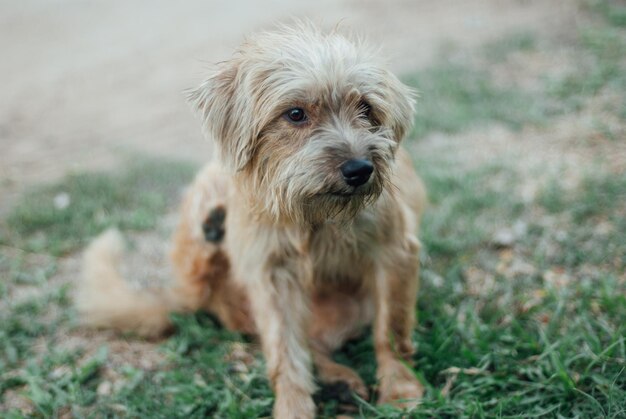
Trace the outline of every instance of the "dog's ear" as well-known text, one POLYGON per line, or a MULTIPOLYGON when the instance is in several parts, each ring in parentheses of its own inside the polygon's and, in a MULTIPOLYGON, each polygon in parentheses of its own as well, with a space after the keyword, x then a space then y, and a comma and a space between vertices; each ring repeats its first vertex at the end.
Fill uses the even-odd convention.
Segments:
POLYGON ((415 114, 415 100, 417 96, 416 92, 401 82, 396 76, 388 71, 385 80, 385 102, 387 102, 388 106, 384 113, 385 121, 381 122, 393 130, 396 141, 400 142, 409 131, 413 125, 415 114))
POLYGON ((234 59, 226 62, 197 88, 189 91, 187 98, 200 113, 203 119, 204 128, 217 144, 221 157, 229 168, 235 170, 242 170, 252 158, 254 131, 254 124, 251 98, 241 91, 241 64, 238 60, 234 59))

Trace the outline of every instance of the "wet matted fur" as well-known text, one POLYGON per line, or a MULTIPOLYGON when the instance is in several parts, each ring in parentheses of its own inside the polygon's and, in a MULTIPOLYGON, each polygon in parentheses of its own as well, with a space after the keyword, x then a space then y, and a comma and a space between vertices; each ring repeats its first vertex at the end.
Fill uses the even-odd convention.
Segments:
POLYGON ((413 121, 414 103, 412 92, 387 70, 365 44, 334 31, 324 32, 309 24, 300 24, 250 36, 233 58, 219 65, 201 86, 190 93, 190 100, 199 111, 207 134, 216 144, 220 154, 200 172, 185 195, 171 257, 177 272, 175 286, 161 291, 131 290, 119 274, 115 264, 123 254, 120 235, 112 230, 97 238, 86 251, 83 276, 76 303, 86 323, 153 335, 161 333, 169 326, 169 312, 204 309, 218 316, 227 327, 260 336, 267 365, 267 372, 276 395, 274 415, 280 418, 308 418, 314 416, 312 364, 323 383, 344 382, 364 399, 368 396, 366 386, 356 372, 331 360, 333 352, 372 323, 379 384, 378 402, 414 406, 422 395, 422 386, 406 365, 414 350, 411 340, 418 287, 418 224, 425 197, 422 185, 400 143, 413 121), (346 162, 353 162, 360 171, 355 175, 347 171, 346 162))

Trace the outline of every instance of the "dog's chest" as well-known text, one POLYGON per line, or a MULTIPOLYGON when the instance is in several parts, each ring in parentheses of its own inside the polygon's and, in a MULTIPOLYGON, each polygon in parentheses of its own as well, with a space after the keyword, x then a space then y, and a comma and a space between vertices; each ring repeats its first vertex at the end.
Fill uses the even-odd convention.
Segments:
POLYGON ((333 281, 342 280, 359 280, 368 272, 373 272, 373 260, 379 244, 377 227, 374 218, 365 213, 349 225, 341 225, 331 224, 321 227, 312 234, 309 247, 313 265, 314 280, 329 280, 333 281))

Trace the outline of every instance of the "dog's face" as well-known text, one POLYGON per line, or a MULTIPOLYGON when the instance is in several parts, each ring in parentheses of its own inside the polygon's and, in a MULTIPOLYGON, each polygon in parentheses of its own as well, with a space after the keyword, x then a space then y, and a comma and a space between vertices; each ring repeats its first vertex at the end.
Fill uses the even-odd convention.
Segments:
POLYGON ((410 127, 413 117, 413 93, 393 75, 378 65, 364 47, 336 33, 323 34, 308 24, 256 36, 242 46, 238 56, 227 62, 192 94, 191 98, 202 113, 209 133, 217 141, 222 159, 235 173, 241 192, 247 194, 255 211, 268 215, 275 220, 307 224, 318 224, 330 220, 346 220, 354 217, 363 206, 375 200, 388 185, 397 145, 410 127))

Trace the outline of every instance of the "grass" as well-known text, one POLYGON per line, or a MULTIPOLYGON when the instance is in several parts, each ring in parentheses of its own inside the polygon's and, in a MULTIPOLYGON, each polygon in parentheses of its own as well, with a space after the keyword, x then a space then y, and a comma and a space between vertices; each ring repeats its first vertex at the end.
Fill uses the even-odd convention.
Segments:
POLYGON ((70 175, 58 183, 35 188, 24 196, 9 215, 3 228, 0 232, 4 232, 0 242, 17 246, 32 252, 48 252, 58 256, 85 245, 87 240, 106 228, 114 225, 123 229, 144 230, 153 228, 166 207, 174 202, 171 198, 193 175, 195 169, 193 165, 180 162, 145 159, 139 159, 121 173, 115 175, 100 173, 83 173, 70 175))
POLYGON ((419 101, 413 135, 419 138, 432 132, 455 133, 465 129, 496 122, 518 129, 530 120, 538 123, 541 119, 541 110, 536 108, 531 96, 515 88, 505 88, 496 86, 485 71, 476 69, 466 64, 456 63, 450 59, 445 59, 435 66, 418 72, 405 80, 409 84, 417 87, 420 95, 424 99, 419 101))
MULTIPOLYGON (((462 201, 473 202, 475 188, 460 183, 453 193, 466 218, 458 219, 458 213, 445 214, 433 213, 424 221, 425 231, 423 235, 432 265, 426 264, 427 272, 422 293, 426 296, 419 311, 425 332, 419 336, 420 352, 418 368, 436 388, 441 388, 447 378, 440 373, 451 365, 464 369, 476 368, 481 372, 457 376, 449 400, 435 401, 423 410, 434 415, 539 416, 544 414, 581 417, 618 416, 626 409, 625 337, 626 329, 626 286, 622 268, 604 265, 602 261, 588 257, 582 262, 595 264, 594 269, 585 271, 580 264, 563 264, 566 260, 578 257, 577 237, 572 239, 572 245, 559 248, 551 258, 536 251, 545 240, 554 240, 553 246, 564 245, 548 235, 554 230, 533 226, 531 216, 536 209, 535 205, 520 210, 518 205, 479 208, 475 211, 462 201), (457 228, 473 218, 479 225, 482 218, 490 219, 495 226, 502 220, 526 219, 530 224, 529 233, 511 250, 495 250, 488 239, 494 231, 486 231, 473 242, 465 240, 466 232, 457 228), (445 233, 451 242, 465 242, 464 246, 457 248, 434 246, 429 242, 443 233, 436 226, 449 226, 445 233), (515 264, 533 267, 522 274, 510 267, 515 264), (561 274, 561 281, 553 279, 553 270, 561 274)), ((616 220, 623 219, 625 211, 617 205, 602 206, 600 201, 590 209, 590 194, 613 196, 615 183, 608 175, 599 182, 595 178, 569 197, 567 205, 551 208, 552 213, 575 219, 591 210, 595 216, 616 220)), ((605 258, 620 257, 620 248, 611 247, 601 238, 590 238, 594 223, 590 221, 582 225, 576 223, 576 233, 586 234, 595 246, 600 246, 605 258)), ((622 249, 626 244, 626 231, 622 222, 613 238, 622 249)), ((435 204, 437 208, 451 198, 441 199, 435 189, 435 204)), ((471 172, 468 182, 474 183, 471 172)), ((620 187, 618 196, 626 191, 620 187)), ((513 183, 505 189, 515 189, 513 183)))
POLYGON ((537 42, 533 33, 523 31, 515 32, 488 43, 484 45, 482 53, 492 62, 497 62, 507 59, 510 54, 517 52, 524 52, 535 51, 537 48, 537 42))
MULTIPOLYGON (((555 262, 568 267, 575 267, 586 264, 604 265, 619 272, 626 269, 626 213, 626 174, 604 174, 592 173, 583 180, 578 196, 574 197, 555 180, 548 185, 539 197, 539 204, 551 214, 566 214, 553 224, 549 230, 563 229, 567 226, 576 225, 576 229, 570 230, 567 237, 560 240, 550 239, 558 250, 555 262)), ((546 234, 548 229, 544 226, 536 226, 536 234, 546 234)))
MULTIPOLYGON (((535 76, 536 87, 530 88, 512 82, 505 84, 497 82, 495 71, 499 64, 506 64, 513 53, 526 54, 539 51, 538 42, 530 32, 517 32, 487 44, 477 51, 459 51, 452 48, 444 49, 440 59, 432 66, 416 72, 405 78, 405 82, 415 87, 420 94, 413 136, 421 138, 435 132, 454 134, 469 129, 477 129, 488 124, 500 124, 516 130, 529 125, 543 126, 555 117, 579 111, 584 108, 589 99, 603 92, 619 94, 620 106, 608 111, 626 122, 626 32, 623 18, 626 14, 626 7, 610 1, 589 2, 589 9, 595 12, 600 21, 594 25, 582 28, 574 44, 567 46, 573 50, 572 71, 556 76, 541 73, 535 76)), ((561 43, 545 46, 545 54, 557 53, 563 48, 561 43)))
MULTIPOLYGON (((97 362, 84 365, 81 352, 59 353, 56 349, 58 331, 71 327, 74 317, 69 296, 70 285, 52 285, 49 280, 57 273, 58 257, 81 247, 91 238, 106 228, 114 225, 124 229, 139 230, 154 228, 157 221, 176 200, 179 190, 193 177, 194 167, 186 163, 156 159, 136 158, 123 172, 114 174, 96 173, 73 174, 56 183, 35 188, 23 196, 1 225, 0 254, 0 348, 0 396, 16 387, 27 386, 27 394, 39 415, 46 417, 56 415, 69 403, 78 405, 93 402, 94 396, 86 385, 98 371, 97 362), (72 367, 72 374, 50 380, 50 374, 62 367, 72 367), (18 290, 27 290, 22 297, 18 290), (59 204, 60 195, 63 202, 59 204)), ((106 357, 101 354, 98 359, 103 362, 106 357)))
POLYGON ((517 129, 528 123, 541 123, 546 109, 541 101, 537 101, 532 93, 523 91, 515 85, 503 86, 495 82, 488 66, 494 62, 506 61, 513 52, 529 52, 536 48, 536 42, 532 34, 525 32, 518 32, 487 44, 473 55, 478 58, 473 60, 451 46, 446 47, 435 65, 416 72, 405 79, 406 83, 415 87, 420 95, 413 135, 420 139, 432 132, 441 132, 451 134, 470 128, 475 128, 485 124, 498 123, 517 129))
MULTIPOLYGON (((496 161, 479 166, 423 148, 414 160, 429 189, 431 206, 423 222, 422 286, 418 308, 419 325, 414 335, 418 348, 414 370, 428 388, 419 410, 409 413, 363 401, 356 402, 351 415, 373 418, 438 417, 625 417, 626 407, 626 173, 606 170, 601 164, 587 167, 581 183, 574 187, 557 177, 544 184, 534 200, 521 199, 522 175, 513 162, 496 161), (516 230, 511 242, 503 244, 494 239, 502 229, 516 230)), ((11 406, 2 417, 218 417, 241 418, 270 416, 273 400, 257 344, 221 328, 207 315, 174 316, 177 332, 157 346, 162 359, 155 368, 143 368, 140 363, 119 363, 106 345, 87 354, 83 348, 63 349, 63 334, 74 329, 76 320, 69 297, 70 287, 54 283, 63 256, 80 248, 94 235, 111 224, 126 229, 151 229, 174 199, 170 198, 192 177, 193 167, 177 162, 137 160, 119 174, 75 174, 54 185, 47 185, 26 194, 2 224, 0 267, 0 406, 11 406), (14 400, 22 400, 26 407, 15 407, 14 400)), ((618 3, 592 2, 600 26, 584 30, 574 46, 586 63, 561 79, 543 79, 544 94, 531 96, 516 86, 493 83, 489 70, 495 61, 507 62, 512 55, 536 53, 544 48, 528 34, 517 34, 476 51, 485 59, 469 62, 448 55, 434 66, 408 78, 436 101, 424 101, 414 131, 419 138, 434 132, 453 133, 497 123, 516 129, 538 124, 550 124, 553 116, 573 114, 605 90, 626 97, 621 49, 624 32, 618 3)), ((338 361, 355 367, 373 391, 376 387, 374 353, 369 334, 335 354, 338 361)), ((333 417, 345 409, 322 389, 316 396, 320 417, 333 417)), ((623 109, 608 110, 619 118, 623 109)))
MULTIPOLYGON (((418 309, 420 324, 415 336, 419 348, 415 369, 427 385, 427 396, 412 417, 509 416, 620 417, 626 409, 626 280, 606 260, 624 255, 626 229, 623 204, 610 198, 623 195, 625 177, 590 175, 578 190, 562 195, 563 187, 555 181, 547 186, 536 202, 528 204, 506 191, 516 190, 516 176, 504 166, 497 164, 474 169, 460 168, 449 161, 425 157, 416 161, 431 191, 433 209, 426 216, 422 238, 428 251, 424 256, 421 298, 418 309), (605 254, 604 261, 590 257, 572 265, 565 260, 579 258, 578 249, 553 237, 554 229, 533 221, 536 210, 563 219, 564 226, 573 226, 605 254), (528 231, 512 248, 501 249, 491 242, 496 229, 520 219, 529 224, 528 231), (614 248, 604 238, 592 235, 598 220, 615 221, 614 248), (543 246, 559 246, 551 258, 536 251, 543 246), (531 272, 517 272, 514 264, 531 265, 531 272), (506 179, 493 184, 493 177, 506 179), (441 391, 450 382, 448 394, 441 391)), ((3 309, 2 324, 9 325, 0 337, 3 361, 2 391, 20 391, 35 408, 34 415, 47 417, 59 414, 140 417, 260 417, 270 415, 273 397, 264 374, 263 361, 255 344, 219 327, 205 314, 175 317, 177 332, 160 346, 166 364, 152 371, 129 365, 118 369, 124 383, 108 396, 97 394, 108 361, 106 347, 87 359, 80 350, 60 352, 55 350, 54 330, 72 325, 65 289, 3 309), (49 352, 44 355, 32 353, 33 343, 44 337, 49 352), (61 315, 48 322, 40 320, 53 304, 61 308, 61 315), (237 345, 248 349, 251 359, 232 357, 237 345)), ((355 367, 371 386, 375 386, 375 367, 372 340, 368 337, 348 345, 336 358, 341 362, 355 367)), ((401 411, 360 401, 356 413, 365 417, 403 417, 401 411)), ((330 417, 341 410, 337 402, 320 394, 317 399, 321 415, 330 417)))
POLYGON ((598 93, 603 89, 622 92, 626 89, 626 64, 623 59, 626 54, 626 35, 623 29, 612 27, 604 27, 584 30, 580 33, 581 53, 581 63, 580 67, 560 79, 548 84, 547 89, 551 96, 559 100, 566 110, 579 109, 584 105, 585 99, 598 93))
POLYGON ((592 0, 587 2, 587 7, 600 15, 612 25, 620 27, 626 27, 626 5, 621 0, 592 0))

